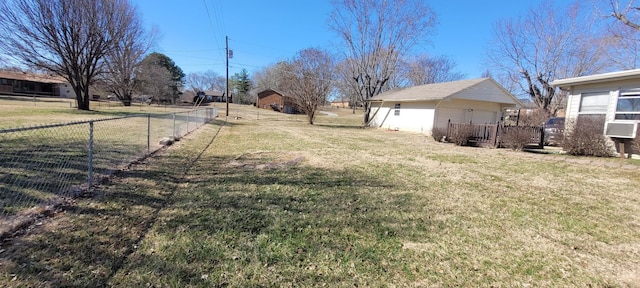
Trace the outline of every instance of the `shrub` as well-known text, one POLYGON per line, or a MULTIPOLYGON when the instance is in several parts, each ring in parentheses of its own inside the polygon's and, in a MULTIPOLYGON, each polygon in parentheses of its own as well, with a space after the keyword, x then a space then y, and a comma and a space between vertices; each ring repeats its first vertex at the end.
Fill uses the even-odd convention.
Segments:
POLYGON ((571 127, 570 131, 565 136, 563 143, 563 148, 569 155, 583 156, 610 157, 614 155, 614 152, 608 141, 607 137, 603 133, 604 121, 604 117, 590 117, 580 117, 571 127))
POLYGON ((503 133, 501 141, 502 146, 514 150, 519 151, 521 150, 532 142, 533 130, 529 127, 505 127, 504 133, 503 133))
POLYGON ((444 142, 447 135, 446 134, 446 129, 438 128, 433 128, 431 132, 431 134, 435 141, 440 142, 444 142))
POLYGON ((450 137, 449 142, 451 142, 459 146, 461 146, 468 145, 470 139, 473 135, 473 128, 471 124, 462 124, 464 125, 459 125, 455 126, 456 128, 452 130, 449 136, 450 137))

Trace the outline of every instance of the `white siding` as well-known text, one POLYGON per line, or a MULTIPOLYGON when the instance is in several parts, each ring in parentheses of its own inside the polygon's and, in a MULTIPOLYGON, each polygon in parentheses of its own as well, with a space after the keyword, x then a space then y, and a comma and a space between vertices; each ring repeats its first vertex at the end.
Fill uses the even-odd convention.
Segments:
MULTIPOLYGON (((640 81, 636 80, 626 80, 624 81, 614 81, 607 83, 600 83, 584 85, 579 85, 571 87, 568 97, 566 116, 567 120, 575 120, 580 113, 579 110, 580 106, 581 96, 583 93, 602 92, 609 92, 609 104, 606 113, 606 122, 614 122, 617 103, 620 91, 640 88, 640 81)), ((572 121, 567 121, 567 132, 571 127, 572 121)), ((610 145, 614 145, 614 141, 610 141, 610 145)))
POLYGON ((465 120, 466 110, 461 108, 438 107, 436 113, 436 127, 442 129, 446 129, 449 121, 452 123, 460 123, 469 122, 465 120))
POLYGON ((438 102, 432 101, 410 102, 385 102, 381 107, 379 103, 372 103, 372 126, 388 129, 406 131, 420 132, 430 134, 434 126, 445 130, 450 119, 452 123, 463 123, 471 121, 474 123, 496 123, 500 120, 503 104, 481 101, 477 101, 453 99, 438 102), (396 103, 400 103, 400 115, 396 116, 394 107, 396 103))
POLYGON ((435 102, 386 102, 381 107, 376 103, 372 103, 372 113, 374 113, 374 109, 378 111, 374 118, 373 126, 387 129, 418 132, 430 133, 433 126, 434 112, 435 102), (400 103, 400 115, 394 115, 394 105, 400 103))
POLYGON ((466 100, 471 100, 489 102, 508 104, 516 104, 516 101, 509 95, 506 92, 495 85, 490 81, 484 81, 474 86, 464 90, 452 95, 452 98, 466 100))
POLYGON ((609 99, 609 104, 606 115, 606 121, 614 121, 619 91, 640 88, 640 83, 636 80, 627 80, 625 81, 618 81, 614 82, 584 85, 574 86, 570 91, 570 95, 568 96, 568 100, 566 116, 569 119, 575 119, 579 113, 579 110, 581 98, 581 93, 602 92, 608 91, 610 96, 609 99))
POLYGON ((75 92, 69 83, 63 83, 61 84, 57 84, 59 88, 60 96, 62 98, 76 98, 76 96, 75 92))
POLYGON ((436 113, 436 127, 441 128, 446 128, 449 120, 453 123, 473 122, 474 123, 495 123, 499 121, 502 113, 502 106, 498 103, 479 101, 461 100, 453 99, 455 100, 443 101, 438 105, 436 113))
POLYGON ((472 115, 472 120, 470 120, 474 123, 482 124, 489 123, 495 123, 497 122, 496 118, 498 113, 495 111, 491 111, 473 110, 475 111, 471 111, 472 115))
POLYGON ((372 103, 371 112, 371 126, 374 127, 381 127, 384 123, 389 115, 390 111, 390 107, 387 105, 382 105, 381 107, 379 103, 372 103))
POLYGON ((576 119, 579 111, 580 103, 580 95, 576 95, 570 94, 569 93, 567 101, 567 106, 565 114, 566 119, 576 119))

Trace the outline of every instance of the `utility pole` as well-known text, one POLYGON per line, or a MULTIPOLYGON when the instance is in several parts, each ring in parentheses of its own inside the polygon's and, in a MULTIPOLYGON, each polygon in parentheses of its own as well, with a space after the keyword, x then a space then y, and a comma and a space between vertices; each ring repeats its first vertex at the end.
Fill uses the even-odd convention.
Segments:
POLYGON ((230 116, 229 115, 229 57, 230 51, 228 47, 228 36, 225 36, 226 42, 226 98, 226 117, 230 116))

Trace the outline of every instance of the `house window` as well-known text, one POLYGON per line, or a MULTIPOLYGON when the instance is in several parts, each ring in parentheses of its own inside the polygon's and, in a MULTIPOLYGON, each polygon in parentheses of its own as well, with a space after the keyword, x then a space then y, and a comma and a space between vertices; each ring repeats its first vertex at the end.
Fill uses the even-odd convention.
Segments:
POLYGON ((609 91, 605 92, 597 92, 585 93, 581 94, 581 99, 579 111, 580 113, 589 114, 606 114, 609 102, 609 91))
POLYGON ((640 120, 640 92, 624 92, 619 95, 616 108, 615 119, 618 120, 640 120))
POLYGON ((394 107, 395 111, 394 109, 394 115, 396 116, 400 116, 400 109, 401 105, 400 103, 396 103, 394 107))

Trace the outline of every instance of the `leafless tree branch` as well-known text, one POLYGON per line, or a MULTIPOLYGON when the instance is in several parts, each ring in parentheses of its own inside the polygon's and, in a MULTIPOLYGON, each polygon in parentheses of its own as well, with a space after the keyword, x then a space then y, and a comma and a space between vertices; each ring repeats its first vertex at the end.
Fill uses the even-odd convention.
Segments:
POLYGON ((127 0, 7 0, 0 3, 0 32, 4 36, 0 38, 0 49, 3 53, 12 55, 28 66, 62 76, 69 82, 75 91, 79 109, 89 110, 89 88, 99 74, 104 73, 105 58, 124 38, 133 19, 137 16, 127 0))
POLYGON ((435 13, 422 0, 391 0, 387 1, 367 0, 333 0, 334 9, 330 18, 330 26, 340 37, 347 48, 344 57, 347 61, 350 74, 348 80, 354 82, 359 93, 357 96, 365 109, 363 125, 367 125, 369 121, 370 104, 366 100, 388 89, 390 81, 396 71, 399 59, 420 41, 424 41, 432 31, 436 23, 435 13))

